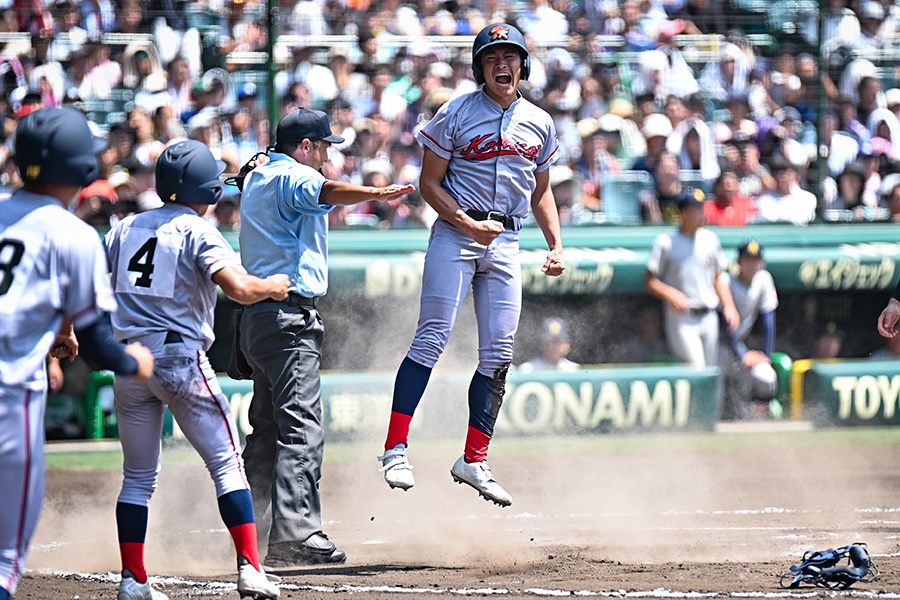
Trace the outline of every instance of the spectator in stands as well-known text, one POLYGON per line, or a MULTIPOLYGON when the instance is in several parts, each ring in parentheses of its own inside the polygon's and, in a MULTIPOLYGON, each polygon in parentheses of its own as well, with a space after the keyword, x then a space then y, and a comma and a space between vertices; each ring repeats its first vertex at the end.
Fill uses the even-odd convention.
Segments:
POLYGON ((550 41, 561 39, 569 33, 569 25, 566 15, 554 9, 548 0, 528 0, 529 8, 519 15, 516 22, 523 34, 529 37, 539 44, 550 41))
POLYGON ((728 26, 724 4, 712 0, 685 0, 677 10, 670 11, 673 18, 685 20, 685 33, 692 35, 722 34, 728 30, 728 26))
POLYGON ((800 119, 804 121, 816 122, 817 113, 820 96, 824 93, 824 98, 830 101, 836 101, 840 94, 836 85, 826 73, 819 75, 817 59, 809 53, 802 53, 796 58, 797 74, 801 83, 800 91, 792 105, 800 112, 800 119))
POLYGON ((714 123, 713 128, 714 139, 717 144, 722 144, 733 137, 734 133, 740 131, 751 137, 757 134, 758 128, 757 123, 753 120, 749 118, 750 114, 750 105, 748 97, 745 93, 734 93, 728 97, 725 107, 728 109, 729 117, 727 120, 714 123))
POLYGON ((410 132, 402 132, 399 137, 393 140, 390 146, 389 159, 393 175, 392 183, 417 185, 421 169, 422 151, 410 132))
MULTIPOLYGON (((826 191, 823 195, 824 207, 827 210, 846 211, 851 218, 856 221, 866 220, 866 206, 863 201, 863 194, 866 178, 866 172, 865 168, 859 159, 848 164, 842 173, 837 177, 836 181, 828 179, 823 185, 826 191)), ((831 220, 845 220, 836 215, 831 220)))
POLYGON ((737 174, 732 170, 722 170, 713 187, 714 196, 706 201, 704 207, 704 214, 709 225, 728 226, 744 226, 748 224, 755 218, 757 210, 756 202, 750 198, 739 193, 739 180, 737 174))
POLYGON ((128 112, 128 125, 135 133, 135 142, 132 151, 132 156, 140 163, 145 166, 155 166, 157 159, 164 149, 164 145, 156 138, 152 116, 143 109, 137 107, 128 112))
POLYGON ((624 51, 644 51, 656 48, 656 42, 649 34, 645 26, 644 16, 641 9, 641 3, 636 0, 625 0, 621 5, 621 18, 608 19, 605 33, 612 35, 621 35, 624 39, 624 51))
POLYGON ((749 76, 748 97, 748 101, 751 108, 751 115, 754 120, 758 120, 772 114, 779 107, 772 98, 770 92, 772 88, 772 78, 771 74, 765 65, 769 63, 766 59, 759 58, 755 67, 750 72, 749 76))
POLYGON ((673 127, 673 131, 681 125, 681 123, 690 117, 690 112, 684 100, 673 94, 666 96, 664 107, 664 112, 673 127))
POLYGON ((376 71, 371 79, 369 88, 359 97, 354 100, 354 111, 360 117, 370 117, 375 114, 379 114, 392 121, 402 116, 407 108, 407 102, 403 97, 389 88, 393 78, 391 73, 391 69, 387 66, 381 66, 376 71))
POLYGON ((218 229, 226 231, 240 231, 240 198, 239 194, 231 194, 229 195, 224 195, 215 206, 213 212, 213 223, 218 229))
MULTIPOLYGON (((883 107, 883 94, 880 81, 876 76, 865 76, 860 79, 857 90, 857 118, 860 123, 868 123, 871 114, 881 105, 883 107)), ((874 0, 865 0, 869 2, 874 2, 874 0)))
POLYGON ((621 171, 621 166, 616 156, 610 152, 607 145, 608 139, 600 130, 599 119, 587 118, 578 122, 577 128, 582 140, 580 159, 576 162, 574 170, 582 177, 584 184, 584 203, 590 210, 597 210, 602 196, 603 179, 606 173, 621 171))
POLYGON ((330 69, 333 74, 340 97, 346 102, 351 103, 365 92, 369 85, 368 79, 366 75, 356 70, 356 65, 350 58, 347 52, 340 49, 335 49, 332 53, 330 63, 330 69))
POLYGON ((142 3, 138 0, 120 0, 116 5, 115 20, 114 31, 126 34, 142 33, 142 25, 144 21, 142 3))
POLYGON ((52 6, 55 13, 56 34, 48 49, 48 59, 63 62, 68 61, 72 53, 82 48, 87 41, 87 32, 80 25, 81 17, 80 6, 71 0, 64 0, 52 6))
POLYGON ((885 147, 890 149, 890 157, 894 160, 900 160, 900 120, 895 113, 886 108, 876 108, 870 113, 866 123, 871 138, 880 138, 886 141, 885 147))
POLYGON ((751 138, 742 132, 737 132, 731 139, 726 142, 726 163, 734 169, 739 179, 739 194, 756 200, 764 191, 775 188, 775 181, 767 168, 760 163, 760 155, 758 147, 754 144, 751 138))
POLYGON ((893 223, 900 223, 900 174, 890 174, 883 179, 880 191, 880 199, 882 204, 887 207, 889 214, 888 220, 893 223))
POLYGON ((665 151, 660 155, 654 175, 655 186, 652 195, 640 198, 642 206, 642 218, 644 222, 656 224, 666 223, 679 224, 680 216, 676 202, 682 195, 683 187, 679 177, 680 170, 678 157, 669 151, 665 151))
POLYGON ((107 137, 109 146, 115 149, 116 155, 116 165, 123 167, 127 169, 137 162, 132 155, 133 150, 136 139, 135 132, 126 120, 110 124, 107 137))
MULTIPOLYGON (((857 16, 847 5, 847 0, 828 0, 823 13, 823 31, 824 43, 822 47, 824 56, 830 56, 835 50, 845 47, 849 43, 857 39, 860 33, 860 25, 857 16)), ((814 47, 818 45, 818 24, 815 15, 810 15, 803 30, 806 43, 814 47)))
POLYGON ((647 151, 645 156, 641 157, 633 164, 632 169, 646 171, 655 176, 655 172, 660 156, 666 148, 666 142, 672 131, 671 123, 665 115, 658 113, 654 113, 643 119, 641 132, 645 138, 647 151))
POLYGON ((580 365, 568 359, 572 346, 566 322, 559 317, 550 317, 543 321, 540 339, 540 356, 523 363, 518 367, 519 372, 530 373, 536 370, 553 369, 563 372, 576 372, 580 369, 580 365))
POLYGON ((171 105, 164 105, 156 109, 153 117, 156 139, 166 145, 172 141, 181 138, 186 138, 187 134, 181 121, 175 116, 171 105))
POLYGON ((800 138, 804 133, 804 128, 799 111, 795 107, 788 106, 776 111, 774 118, 777 124, 772 130, 775 145, 774 152, 779 152, 800 169, 806 168, 809 164, 810 159, 809 152, 800 138))
POLYGON ((796 167, 785 158, 780 156, 775 158, 770 166, 775 180, 775 188, 761 195, 757 200, 758 212, 758 220, 765 222, 788 222, 798 225, 805 225, 811 223, 816 217, 817 200, 815 195, 801 188, 798 181, 796 167))
POLYGON ((265 28, 247 17, 246 2, 242 0, 224 0, 227 12, 227 20, 219 26, 218 47, 220 55, 225 56, 232 52, 251 52, 264 51, 267 38, 267 32, 265 28))
POLYGON ((155 45, 150 42, 141 41, 128 44, 125 49, 122 59, 123 70, 122 81, 122 86, 136 92, 151 89, 155 91, 165 90, 168 84, 166 72, 163 68, 155 45))
POLYGON ((314 54, 319 48, 306 45, 294 47, 293 54, 293 70, 287 70, 282 73, 293 74, 287 84, 298 82, 306 84, 310 91, 311 105, 303 108, 322 110, 327 109, 329 103, 337 97, 339 91, 333 72, 327 67, 312 60, 314 54))
POLYGON ((175 117, 180 119, 192 106, 191 92, 192 86, 190 69, 186 59, 181 56, 176 56, 173 60, 169 62, 167 69, 167 89, 170 99, 170 104, 173 110, 175 117))
POLYGON ((252 113, 244 107, 230 113, 229 116, 230 130, 229 139, 223 141, 223 147, 231 148, 236 155, 238 162, 242 165, 248 162, 259 150, 261 146, 258 141, 252 118, 252 113))
POLYGON ((675 154, 679 157, 681 169, 699 172, 700 176, 711 186, 714 180, 718 177, 720 169, 712 138, 712 134, 706 122, 696 117, 690 117, 675 127, 673 132, 668 138, 666 144, 667 150, 675 154))
POLYGON ((801 80, 796 74, 795 53, 793 48, 782 48, 775 54, 774 67, 771 74, 772 84, 770 94, 774 102, 780 107, 794 104, 800 94, 801 80))
POLYGON ((853 50, 877 50, 884 47, 884 41, 880 38, 878 34, 886 15, 883 6, 875 0, 861 0, 859 7, 858 15, 860 27, 860 35, 847 43, 846 48, 853 50))
MULTIPOLYGON (((704 67, 699 78, 699 84, 707 98, 723 103, 730 98, 737 96, 746 96, 748 89, 748 78, 750 67, 746 54, 735 44, 727 43, 723 46, 719 61, 711 62, 704 67)), ((699 0, 708 3, 710 0, 699 0)))

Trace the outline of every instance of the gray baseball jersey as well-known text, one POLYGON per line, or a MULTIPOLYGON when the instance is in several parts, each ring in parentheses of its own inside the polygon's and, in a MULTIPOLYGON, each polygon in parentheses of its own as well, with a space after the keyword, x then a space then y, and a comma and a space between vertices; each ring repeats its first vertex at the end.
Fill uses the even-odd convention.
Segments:
POLYGON ((665 283, 681 291, 687 296, 691 308, 716 308, 720 302, 715 289, 716 278, 726 265, 726 260, 718 236, 713 232, 705 228, 700 228, 692 238, 681 232, 660 234, 655 241, 647 267, 649 271, 665 283))
POLYGON ((216 300, 216 285, 211 279, 212 275, 226 266, 238 266, 235 253, 219 231, 189 207, 167 202, 163 207, 122 219, 106 236, 107 251, 112 270, 112 280, 119 304, 119 310, 112 320, 116 338, 121 340, 157 332, 174 331, 189 339, 200 341, 204 350, 208 350, 214 340, 213 325, 216 300), (185 301, 184 294, 192 294, 190 303, 185 301))
POLYGON ((740 278, 729 274, 729 283, 734 303, 740 317, 740 324, 736 332, 738 339, 745 340, 754 326, 759 314, 775 311, 779 304, 776 290, 772 276, 767 270, 761 270, 754 275, 749 285, 745 284, 740 278))
POLYGON ((441 186, 465 209, 500 212, 523 218, 527 216, 535 183, 535 172, 547 170, 558 157, 559 147, 554 122, 548 113, 521 97, 505 111, 481 89, 448 101, 416 135, 420 143, 450 162, 441 186))
POLYGON ((24 571, 27 546, 38 520, 44 487, 43 431, 46 379, 44 364, 65 315, 71 318, 77 331, 97 321, 103 311, 115 311, 115 301, 109 286, 105 259, 99 237, 94 229, 64 209, 57 199, 22 191, 0 199, 0 446, 3 450, 0 462, 0 489, 4 490, 4 508, 0 520, 0 588, 15 594, 20 574, 24 571))
POLYGON ((0 201, 0 383, 40 391, 45 389, 44 361, 61 326, 64 315, 71 317, 76 331, 95 322, 103 311, 115 311, 116 304, 107 279, 107 269, 102 247, 97 231, 64 209, 56 199, 23 191, 19 191, 0 201))

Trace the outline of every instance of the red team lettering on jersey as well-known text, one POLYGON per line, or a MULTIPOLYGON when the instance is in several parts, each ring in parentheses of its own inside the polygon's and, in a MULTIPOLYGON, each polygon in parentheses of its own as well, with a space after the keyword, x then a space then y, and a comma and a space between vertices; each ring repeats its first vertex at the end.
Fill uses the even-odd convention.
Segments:
POLYGON ((460 154, 464 159, 474 161, 482 161, 504 155, 518 155, 531 161, 535 161, 540 152, 542 145, 529 146, 523 143, 516 142, 505 136, 499 140, 488 141, 492 134, 478 135, 469 140, 469 144, 460 154))

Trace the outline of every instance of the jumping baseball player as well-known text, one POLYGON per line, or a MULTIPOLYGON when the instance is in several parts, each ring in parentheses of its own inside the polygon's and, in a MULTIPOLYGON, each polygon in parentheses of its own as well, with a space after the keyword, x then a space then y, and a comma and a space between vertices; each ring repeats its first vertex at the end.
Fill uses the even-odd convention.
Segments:
POLYGON ((124 457, 124 480, 115 511, 123 570, 118 600, 162 599, 166 597, 149 586, 144 565, 144 547, 150 498, 156 486, 160 465, 160 445, 164 408, 168 407, 183 433, 202 457, 216 487, 219 511, 234 541, 238 563, 238 593, 257 599, 278 598, 278 588, 268 580, 260 564, 252 500, 243 466, 235 421, 205 354, 214 340, 213 323, 217 284, 231 298, 240 303, 251 303, 269 298, 280 300, 288 296, 288 275, 275 275, 262 279, 247 274, 236 262, 234 252, 218 230, 200 216, 221 198, 224 186, 218 177, 225 168, 200 141, 188 140, 167 147, 156 164, 156 190, 165 203, 162 207, 123 219, 105 236, 113 286, 120 307, 112 322, 118 340, 139 340, 153 351, 157 367, 151 380, 144 382, 129 377, 117 378, 114 385, 116 413, 124 457))
POLYGON ((44 366, 47 354, 74 357, 79 351, 91 365, 146 380, 153 372, 153 358, 148 349, 136 343, 123 347, 112 337, 108 314, 117 308, 108 282, 106 262, 97 231, 67 211, 65 206, 98 176, 96 153, 104 143, 92 136, 85 116, 73 107, 38 110, 21 119, 15 135, 14 150, 24 188, 0 199, 0 489, 4 498, 0 516, 0 599, 7 600, 14 594, 24 567, 25 553, 39 515, 44 489, 44 410, 47 381, 44 366))
POLYGON ((549 167, 557 159, 558 142, 552 117, 517 93, 518 83, 529 76, 529 57, 525 39, 515 27, 504 23, 488 25, 476 36, 473 46, 473 72, 480 89, 447 102, 416 136, 425 149, 420 181, 421 195, 441 216, 433 225, 425 261, 419 319, 415 339, 396 376, 391 417, 381 467, 388 485, 406 490, 415 484, 407 453, 409 425, 433 369, 445 347, 463 300, 472 286, 478 327, 479 363, 468 392, 469 424, 464 453, 450 469, 454 480, 474 487, 483 497, 505 507, 512 503, 511 496, 496 482, 485 459, 502 400, 521 308, 521 273, 518 252, 518 232, 530 206, 550 249, 541 271, 555 277, 565 270, 558 214, 549 183, 549 167))
POLYGON ((729 330, 735 330, 740 323, 724 271, 726 263, 718 236, 704 226, 705 219, 703 209, 704 194, 701 190, 685 186, 676 201, 682 223, 677 232, 660 234, 655 241, 647 267, 646 286, 650 293, 664 302, 666 335, 673 353, 683 362, 698 367, 718 365, 719 324, 717 309, 720 303, 729 330))
POLYGON ((736 330, 725 332, 728 347, 728 351, 723 353, 722 364, 726 382, 726 402, 724 413, 725 418, 740 416, 746 412, 747 401, 753 399, 770 400, 776 395, 778 380, 770 358, 774 350, 775 336, 775 310, 778 306, 777 292, 771 274, 764 268, 763 249, 758 240, 750 239, 741 244, 738 250, 738 276, 726 274, 734 303, 740 318, 740 325, 736 330), (763 340, 761 351, 747 348, 746 341, 758 320, 763 340))

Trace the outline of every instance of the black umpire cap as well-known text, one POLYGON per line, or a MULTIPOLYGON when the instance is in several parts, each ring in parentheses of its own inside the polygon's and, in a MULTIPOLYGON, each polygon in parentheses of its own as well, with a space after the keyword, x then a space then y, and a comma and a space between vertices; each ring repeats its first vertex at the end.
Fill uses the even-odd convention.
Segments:
POLYGON ((705 193, 699 188, 695 188, 691 186, 684 186, 675 201, 676 205, 679 210, 683 210, 694 206, 698 206, 702 205, 705 199, 705 193))
POLYGON ((297 143, 305 139, 313 141, 322 140, 332 143, 341 143, 345 141, 343 137, 333 134, 327 115, 322 111, 299 108, 281 119, 278 124, 276 132, 276 143, 297 143))

